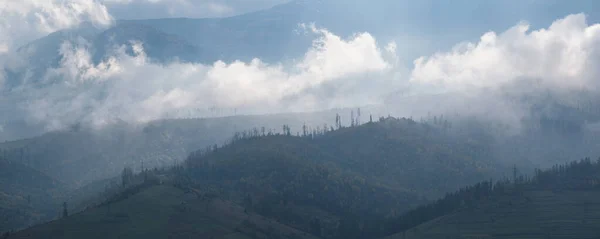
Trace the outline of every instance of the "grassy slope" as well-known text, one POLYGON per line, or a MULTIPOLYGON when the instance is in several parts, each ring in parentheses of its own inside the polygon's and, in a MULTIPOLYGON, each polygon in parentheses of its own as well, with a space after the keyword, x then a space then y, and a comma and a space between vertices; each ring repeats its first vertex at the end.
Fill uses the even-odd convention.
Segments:
POLYGON ((243 208, 229 202, 216 199, 199 199, 194 193, 187 193, 175 187, 161 185, 149 188, 124 200, 112 203, 110 207, 104 206, 90 209, 63 219, 37 226, 18 233, 9 238, 90 238, 126 238, 130 239, 141 238, 222 238, 240 239, 253 238, 266 238, 269 234, 274 235, 276 234, 282 238, 312 238, 309 235, 254 214, 245 214, 243 208))
POLYGON ((561 191, 529 190, 520 195, 506 196, 485 202, 473 209, 464 209, 448 215, 430 221, 410 230, 405 233, 401 233, 388 237, 388 239, 398 239, 402 238, 411 239, 426 238, 431 239, 444 238, 518 238, 522 239, 547 238, 597 238, 600 233, 600 191, 561 191))
POLYGON ((41 221, 51 219, 56 211, 52 209, 58 208, 58 199, 63 188, 62 183, 57 181, 38 171, 16 162, 12 162, 0 159, 0 231, 5 231, 31 225, 41 221))

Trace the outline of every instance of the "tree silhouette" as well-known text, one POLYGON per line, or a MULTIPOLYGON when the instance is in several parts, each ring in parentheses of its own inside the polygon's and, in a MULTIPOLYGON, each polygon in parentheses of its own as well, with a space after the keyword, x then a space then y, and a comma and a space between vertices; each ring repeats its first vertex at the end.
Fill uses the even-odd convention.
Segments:
POLYGON ((63 202, 63 212, 62 214, 63 218, 69 217, 68 216, 67 202, 63 202))

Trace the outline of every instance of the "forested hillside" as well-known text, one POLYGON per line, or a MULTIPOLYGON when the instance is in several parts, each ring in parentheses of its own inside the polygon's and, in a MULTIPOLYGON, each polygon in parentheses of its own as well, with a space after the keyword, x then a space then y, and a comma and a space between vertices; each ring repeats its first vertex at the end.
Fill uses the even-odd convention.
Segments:
POLYGON ((217 150, 211 148, 192 153, 191 162, 200 161, 219 161, 216 159, 243 159, 250 156, 259 157, 265 154, 278 154, 335 167, 383 184, 409 191, 417 192, 421 196, 437 197, 450 190, 450 191, 480 180, 499 175, 498 173, 509 169, 495 162, 488 143, 479 135, 471 134, 459 135, 449 133, 448 126, 419 123, 407 118, 382 118, 357 126, 344 127, 340 125, 332 126, 304 127, 296 136, 284 129, 283 134, 264 132, 260 129, 236 134, 231 144, 217 150), (422 185, 414 185, 417 181, 422 185))
MULTIPOLYGON (((469 131, 463 134, 449 133, 454 126, 444 120, 436 119, 436 123, 416 122, 410 119, 387 117, 360 124, 353 120, 350 126, 343 126, 336 121, 333 126, 303 127, 294 135, 287 124, 279 130, 257 128, 237 133, 223 146, 213 145, 194 152, 185 160, 163 169, 145 169, 137 175, 129 167, 122 171, 121 183, 106 188, 101 196, 88 201, 88 209, 67 218, 17 233, 15 238, 38 238, 59 227, 64 229, 52 238, 70 238, 99 230, 100 226, 124 228, 134 224, 139 228, 153 228, 153 235, 211 235, 219 239, 231 235, 268 238, 272 235, 294 235, 304 237, 337 238, 444 238, 456 236, 463 238, 543 238, 549 235, 564 235, 568 237, 589 238, 597 234, 594 224, 600 209, 595 210, 600 163, 588 159, 554 167, 547 170, 536 170, 534 175, 528 177, 526 171, 497 164, 490 154, 486 136, 469 131), (188 226, 195 223, 209 227, 201 230, 188 226), (232 218, 226 219, 216 215, 231 213, 232 218), (149 221, 137 217, 145 211, 144 218, 157 218, 149 221), (70 231, 77 225, 87 229, 70 231), (181 192, 190 196, 170 196, 181 192), (76 224, 82 217, 88 223, 76 224), (139 207, 125 206, 135 202, 139 207), (178 231, 173 231, 171 225, 177 225, 178 231), (442 194, 464 187, 454 193, 442 194), (209 225, 223 228, 218 230, 209 225)), ((147 230, 135 231, 119 229, 114 235, 146 236, 147 230)))
POLYGON ((235 198, 261 214, 272 217, 307 231, 314 231, 316 219, 320 229, 318 235, 330 238, 362 238, 382 235, 384 221, 419 204, 442 195, 446 192, 499 173, 501 166, 496 165, 487 157, 489 153, 485 147, 474 142, 460 141, 445 132, 445 128, 417 122, 407 118, 399 119, 389 117, 358 126, 354 121, 350 127, 334 126, 305 127, 295 137, 285 124, 280 133, 267 132, 260 129, 236 134, 230 144, 222 147, 212 147, 193 153, 186 163, 185 174, 191 185, 218 186, 230 197, 235 198))
MULTIPOLYGON (((192 153, 187 160, 181 161, 168 171, 149 170, 152 175, 162 174, 181 188, 212 193, 215 197, 243 206, 247 213, 255 213, 316 236, 326 238, 371 238, 385 235, 385 226, 389 219, 440 196, 447 192, 499 173, 502 167, 495 164, 489 157, 489 149, 477 141, 464 139, 448 133, 450 124, 438 124, 418 123, 410 119, 382 118, 362 124, 355 117, 349 126, 344 126, 338 115, 334 124, 315 127, 304 126, 294 136, 289 125, 283 125, 281 130, 258 128, 237 133, 223 146, 213 145, 192 153)), ((149 133, 154 129, 145 130, 149 133)), ((125 172, 134 172, 130 169, 125 172)))
POLYGON ((582 160, 556 166, 546 170, 537 170, 531 177, 520 174, 516 167, 511 178, 495 182, 485 181, 449 194, 433 203, 421 206, 391 221, 387 227, 390 232, 401 232, 388 238, 563 238, 598 238, 600 231, 597 226, 600 218, 600 160, 594 162, 587 158, 582 160))

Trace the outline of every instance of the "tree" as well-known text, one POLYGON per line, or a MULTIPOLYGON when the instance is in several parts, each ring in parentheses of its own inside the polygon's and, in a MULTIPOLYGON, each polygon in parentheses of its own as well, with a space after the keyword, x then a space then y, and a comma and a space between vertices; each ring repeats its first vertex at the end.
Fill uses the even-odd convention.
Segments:
POLYGON ((63 218, 69 217, 68 216, 67 202, 63 202, 63 215, 62 213, 63 218))
POLYGON ((253 201, 251 196, 249 195, 251 194, 247 194, 245 198, 244 199, 245 212, 248 209, 252 209, 253 205, 253 201))
POLYGON ((307 133, 307 128, 306 124, 303 124, 303 128, 302 126, 303 132, 303 137, 306 137, 308 132, 307 133))
POLYGON ((517 169, 516 164, 514 164, 513 169, 513 183, 516 184, 517 182, 517 169))
POLYGON ((320 220, 318 218, 314 218, 316 219, 311 220, 310 225, 310 229, 312 234, 317 236, 320 237, 321 237, 322 232, 320 220))
POLYGON ((122 186, 125 187, 130 184, 133 178, 133 170, 129 167, 125 167, 123 170, 121 175, 122 179, 122 186))

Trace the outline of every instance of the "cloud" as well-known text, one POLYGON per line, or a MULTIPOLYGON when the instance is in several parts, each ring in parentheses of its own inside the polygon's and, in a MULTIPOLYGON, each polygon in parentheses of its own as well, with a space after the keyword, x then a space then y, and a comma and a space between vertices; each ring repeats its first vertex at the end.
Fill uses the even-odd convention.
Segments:
POLYGON ((0 41, 0 53, 12 50, 20 44, 59 30, 74 27, 85 21, 102 26, 108 25, 112 23, 112 18, 105 6, 94 0, 22 0, 16 1, 4 0, 0 0, 0 41))
POLYGON ((491 89, 498 89, 509 85, 520 84, 533 80, 537 86, 550 89, 579 90, 579 89, 598 90, 598 71, 596 66, 599 62, 600 38, 600 24, 588 25, 584 14, 575 14, 555 21, 549 28, 530 31, 529 24, 521 23, 501 33, 489 32, 483 35, 477 43, 466 42, 458 45, 452 50, 448 52, 441 52, 429 57, 422 57, 414 61, 415 66, 411 76, 411 81, 415 83, 423 83, 449 90, 467 91, 486 88, 491 89))
POLYGON ((521 22, 501 33, 487 32, 480 37, 478 42, 464 42, 456 45, 451 50, 416 59, 409 78, 413 97, 396 99, 395 104, 419 105, 418 110, 421 115, 430 112, 463 115, 502 121, 511 124, 518 130, 524 117, 530 117, 534 105, 550 105, 555 103, 576 108, 580 107, 582 102, 597 102, 600 73, 597 66, 600 62, 600 24, 587 24, 585 14, 574 14, 555 21, 547 28, 532 30, 527 23, 521 22), (430 93, 429 98, 421 95, 425 93, 430 93))
POLYGON ((8 49, 8 44, 6 43, 0 43, 0 54, 3 54, 8 52, 9 48, 8 49))
POLYGON ((30 87, 20 87, 18 94, 28 96, 18 104, 31 123, 46 123, 48 129, 58 129, 80 121, 100 126, 119 120, 142 122, 169 116, 174 117, 201 116, 214 107, 244 113, 266 113, 326 109, 331 107, 352 106, 359 101, 377 101, 381 92, 390 89, 396 79, 392 75, 394 62, 388 51, 380 48, 374 37, 367 33, 356 34, 346 40, 324 29, 319 29, 313 26, 304 26, 306 30, 317 36, 313 45, 302 58, 288 65, 266 63, 258 59, 247 62, 236 61, 229 63, 218 61, 211 65, 175 62, 168 64, 156 64, 146 57, 142 42, 133 42, 129 45, 119 47, 112 57, 98 64, 94 64, 89 50, 85 44, 64 43, 60 51, 63 58, 59 67, 48 70, 44 80, 48 85, 42 88, 30 87), (127 49, 133 49, 134 56, 126 54, 127 49))

